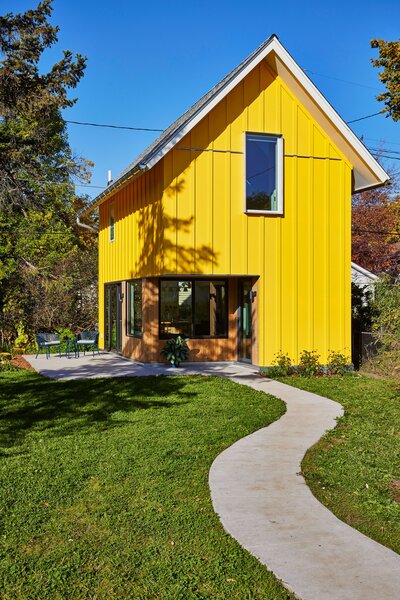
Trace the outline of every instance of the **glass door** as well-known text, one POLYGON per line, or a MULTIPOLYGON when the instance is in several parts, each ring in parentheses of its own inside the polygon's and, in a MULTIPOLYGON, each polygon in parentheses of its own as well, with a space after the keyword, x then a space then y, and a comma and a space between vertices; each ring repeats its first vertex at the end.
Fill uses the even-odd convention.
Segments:
POLYGON ((109 351, 120 353, 122 352, 122 290, 121 283, 105 284, 105 349, 109 351))
POLYGON ((238 299, 238 361, 251 363, 252 359, 251 347, 252 345, 252 305, 251 296, 252 284, 251 280, 239 280, 238 299))

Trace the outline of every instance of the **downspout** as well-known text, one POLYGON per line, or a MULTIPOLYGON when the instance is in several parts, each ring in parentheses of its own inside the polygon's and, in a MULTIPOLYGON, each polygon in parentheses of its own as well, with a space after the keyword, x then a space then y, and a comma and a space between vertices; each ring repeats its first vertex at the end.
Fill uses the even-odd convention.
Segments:
POLYGON ((98 232, 98 228, 96 227, 90 226, 81 222, 80 219, 79 214, 76 218, 76 222, 79 227, 84 228, 93 232, 97 234, 98 232))

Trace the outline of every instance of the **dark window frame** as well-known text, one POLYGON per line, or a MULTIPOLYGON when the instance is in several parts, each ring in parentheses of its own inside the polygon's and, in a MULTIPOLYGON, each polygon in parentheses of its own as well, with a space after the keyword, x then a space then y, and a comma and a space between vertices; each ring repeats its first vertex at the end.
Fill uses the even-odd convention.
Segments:
POLYGON ((132 279, 126 281, 126 332, 127 337, 142 338, 143 334, 143 278, 136 278, 132 279), (141 329, 140 333, 130 333, 129 330, 130 316, 131 318, 130 311, 130 283, 141 283, 141 329))
POLYGON ((229 339, 229 279, 218 277, 200 277, 190 278, 183 276, 181 277, 165 277, 159 279, 158 290, 159 295, 158 308, 158 336, 160 340, 166 340, 175 337, 181 334, 169 334, 161 333, 161 283, 164 281, 186 281, 191 283, 192 287, 191 325, 191 334, 187 339, 229 339), (226 329, 226 334, 214 335, 193 335, 194 329, 195 291, 195 281, 206 281, 210 282, 214 281, 223 282, 225 286, 226 294, 226 305, 225 309, 226 329))

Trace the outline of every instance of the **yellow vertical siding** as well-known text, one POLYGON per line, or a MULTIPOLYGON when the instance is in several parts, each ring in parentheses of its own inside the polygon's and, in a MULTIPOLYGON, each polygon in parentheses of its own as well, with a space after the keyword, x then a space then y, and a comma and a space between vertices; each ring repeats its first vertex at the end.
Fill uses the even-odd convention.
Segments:
POLYGON ((350 353, 350 239, 351 165, 278 76, 262 62, 218 104, 177 146, 188 150, 173 149, 150 171, 117 192, 101 206, 99 243, 100 321, 102 325, 103 283, 136 277, 192 273, 205 274, 258 275, 258 360, 260 365, 270 365, 276 352, 288 352, 294 362, 298 362, 300 351, 316 349, 324 362, 330 349, 350 353), (284 139, 284 216, 247 216, 244 212, 244 135, 246 131, 282 134, 284 139), (115 210, 115 241, 110 243, 108 233, 110 204, 115 210))
MULTIPOLYGON (((244 218, 244 166, 243 155, 236 152, 243 153, 244 147, 244 133, 247 127, 243 96, 244 94, 244 85, 242 81, 227 97, 227 125, 230 130, 230 145, 228 149, 235 152, 228 155, 230 160, 230 179, 231 201, 230 206, 231 210, 230 214, 231 232, 231 244, 229 260, 231 272, 247 274, 247 218, 244 218)), ((228 257, 222 257, 222 262, 227 265, 228 261, 228 257)), ((209 117, 212 118, 212 112, 209 117)))
POLYGON ((227 126, 227 105, 224 99, 214 110, 213 117, 209 122, 209 132, 213 150, 222 150, 223 152, 211 152, 212 168, 212 221, 213 225, 212 232, 212 274, 224 274, 230 271, 231 223, 231 187, 230 164, 230 154, 224 151, 230 148, 230 132, 227 126))
POLYGON ((176 195, 176 228, 177 250, 177 262, 176 271, 179 273, 193 273, 195 268, 195 258, 194 254, 195 244, 195 229, 194 225, 195 213, 195 198, 198 196, 194 193, 195 177, 195 170, 188 167, 191 163, 191 151, 182 148, 191 148, 191 140, 189 135, 184 138, 173 152, 173 156, 174 168, 177 174, 176 195))

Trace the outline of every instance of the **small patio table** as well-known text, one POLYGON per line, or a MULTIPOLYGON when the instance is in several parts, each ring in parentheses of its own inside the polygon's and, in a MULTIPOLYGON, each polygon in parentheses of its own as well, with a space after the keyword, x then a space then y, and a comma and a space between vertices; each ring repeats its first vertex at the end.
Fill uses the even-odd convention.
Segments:
POLYGON ((67 339, 66 342, 66 356, 67 358, 71 358, 71 353, 74 352, 74 355, 76 359, 77 353, 76 339, 67 339))

